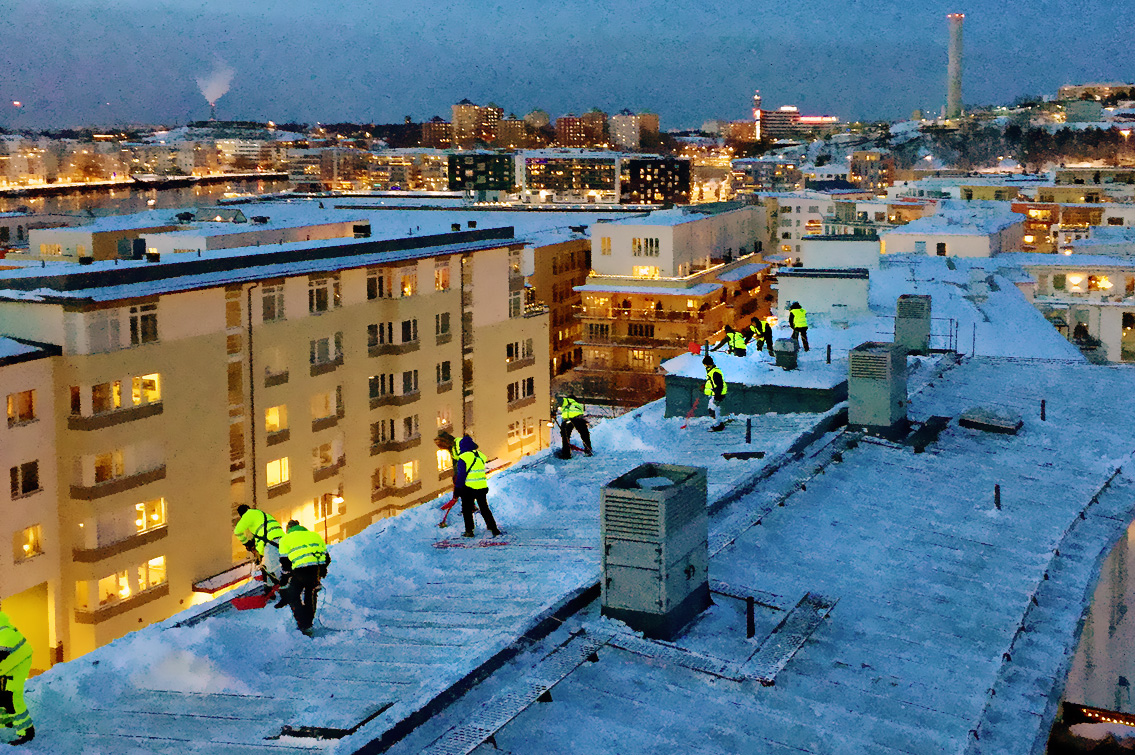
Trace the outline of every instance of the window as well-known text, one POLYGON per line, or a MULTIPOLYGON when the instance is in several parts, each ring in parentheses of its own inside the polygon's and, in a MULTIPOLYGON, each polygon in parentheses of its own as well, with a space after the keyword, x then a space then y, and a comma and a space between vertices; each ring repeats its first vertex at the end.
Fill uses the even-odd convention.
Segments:
POLYGON ((410 370, 402 372, 402 395, 417 393, 419 391, 418 370, 410 370))
POLYGON ((262 288, 262 318, 264 322, 271 322, 285 320, 284 289, 283 283, 275 285, 267 285, 262 288))
POLYGON ((418 341, 418 323, 417 319, 403 321, 401 325, 402 329, 402 343, 410 343, 418 341))
POLYGON ((368 334, 368 348, 375 348, 380 345, 393 344, 393 323, 389 322, 369 325, 367 330, 368 334))
POLYGON ((628 335, 632 337, 647 338, 654 338, 655 327, 654 324, 637 324, 633 323, 628 325, 628 335))
POLYGON ((311 411, 313 420, 325 419, 337 415, 337 409, 336 402, 332 393, 326 392, 313 395, 311 402, 311 411))
POLYGON ((784 239, 791 239, 792 236, 790 232, 785 232, 781 234, 781 238, 784 239))
POLYGON ((403 440, 410 440, 419 436, 419 418, 417 414, 403 418, 403 440))
POLYGON ((387 396, 394 395, 394 373, 371 376, 369 379, 369 395, 371 399, 377 399, 387 396))
POLYGON ((452 422, 451 411, 449 407, 443 407, 437 411, 436 420, 437 428, 445 428, 451 426, 452 422))
POLYGON ((532 417, 523 419, 522 431, 522 435, 525 439, 530 438, 536 433, 536 422, 532 417))
POLYGON ((1052 284, 1054 290, 1064 290, 1066 287, 1066 274, 1053 274, 1052 284))
POLYGON ((419 477, 419 464, 417 460, 412 460, 401 465, 402 476, 404 485, 410 485, 418 481, 419 477))
POLYGON ((82 408, 81 395, 81 388, 78 386, 70 386, 70 398, 71 416, 80 416, 82 408))
POLYGON ((437 383, 440 384, 451 383, 451 368, 449 360, 436 364, 436 371, 437 383))
POLYGON ((395 486, 396 476, 396 467, 393 465, 383 465, 375 470, 372 476, 372 491, 376 493, 395 486))
POLYGON ((136 512, 135 525, 136 533, 140 534, 166 525, 166 511, 164 498, 159 498, 134 505, 136 512))
POLYGON ((629 361, 632 369, 647 370, 653 370, 657 365, 656 358, 650 351, 644 350, 629 350, 629 361))
POLYGON ((511 445, 519 442, 521 433, 521 422, 517 421, 508 424, 507 433, 507 443, 511 445))
POLYGON ((514 382, 508 385, 507 390, 508 398, 508 402, 512 403, 535 395, 533 376, 520 381, 514 382))
POLYGON ((96 484, 107 482, 125 476, 123 450, 115 450, 110 452, 95 455, 94 478, 96 484))
POLYGON ((140 590, 147 590, 165 584, 167 580, 167 576, 166 565, 164 556, 160 556, 146 562, 138 568, 138 585, 140 590))
POLYGON ((808 211, 810 213, 817 214, 821 211, 820 210, 819 206, 818 206, 812 205, 814 206, 809 206, 808 211))
POLYGON ((367 271, 367 299, 372 300, 382 298, 392 298, 392 292, 391 288, 392 278, 385 270, 379 269, 367 271))
POLYGON ((242 324, 241 290, 237 288, 235 289, 227 289, 225 292, 225 298, 226 328, 232 329, 239 328, 242 324))
POLYGON ((610 256, 612 252, 611 245, 611 237, 605 236, 600 238, 600 243, 601 255, 610 256))
POLYGON ((371 445, 377 445, 395 441, 394 419, 387 419, 371 424, 371 445))
POLYGON ((336 496, 329 494, 324 495, 314 498, 313 502, 316 520, 321 521, 335 515, 334 504, 336 496))
POLYGON ((1121 217, 1107 217, 1107 224, 1113 226, 1124 226, 1124 219, 1121 217))
POLYGON ((120 571, 98 581, 98 605, 102 606, 115 603, 128 598, 133 594, 129 582, 129 576, 127 571, 120 571))
POLYGON ((603 340, 609 338, 610 332, 610 325, 603 323, 587 323, 587 330, 588 338, 603 340))
POLYGON ((333 337, 313 340, 310 343, 310 361, 311 365, 321 365, 342 359, 342 333, 336 333, 333 337))
POLYGON ((28 390, 7 395, 7 419, 9 427, 19 424, 33 421, 35 417, 35 390, 28 390))
POLYGON ((632 266, 632 275, 636 278, 659 278, 659 268, 655 266, 632 266))
POLYGON ((522 303, 522 299, 523 291, 518 290, 516 291, 510 291, 508 304, 509 308, 509 318, 516 318, 522 316, 523 312, 522 303))
POLYGON ((332 443, 327 442, 313 448, 312 457, 313 469, 318 470, 333 466, 335 462, 332 443))
POLYGON ((936 252, 937 256, 947 256, 947 246, 945 242, 937 242, 936 247, 936 252))
POLYGON ((94 414, 101 414, 121 408, 121 381, 115 381, 92 386, 92 410, 94 414))
POLYGON ((130 307, 129 322, 131 345, 139 345, 158 341, 157 310, 157 304, 148 304, 130 307))
POLYGON ((434 269, 435 277, 435 291, 448 291, 450 288, 450 270, 449 261, 436 260, 434 269))
POLYGON ((448 450, 441 449, 437 449, 436 453, 437 471, 440 473, 452 469, 453 463, 452 456, 448 450))
POLYGON ((927 242, 925 241, 914 241, 914 252, 917 254, 926 254, 927 242))
POLYGON ((781 213, 791 213, 792 211, 792 206, 781 206, 780 209, 781 213))
POLYGON ((160 375, 156 373, 146 375, 136 376, 131 379, 132 391, 132 398, 134 405, 144 405, 159 402, 161 399, 160 384, 160 375))
POLYGON ((446 335, 450 333, 450 314, 447 312, 435 314, 435 334, 438 336, 446 335))
POLYGON ((13 544, 13 560, 18 563, 43 553, 43 535, 41 525, 36 524, 15 533, 13 544))
POLYGON ((290 477, 288 456, 268 462, 266 470, 266 484, 269 489, 289 482, 290 477))
POLYGON ((88 347, 91 353, 101 353, 121 348, 120 339, 120 324, 119 315, 116 310, 100 310, 89 315, 88 324, 88 347))
POLYGON ((401 297, 409 297, 417 294, 417 271, 416 267, 406 267, 399 270, 399 291, 401 297))
POLYGON ((41 243, 40 248, 40 254, 46 256, 62 256, 62 244, 49 244, 41 243))
POLYGON ((337 308, 341 306, 340 280, 335 276, 309 279, 309 288, 308 292, 309 304, 309 312, 314 314, 328 311, 331 307, 337 308))
POLYGON ((288 429, 286 405, 277 405, 269 408, 265 410, 265 432, 269 434, 281 432, 288 429))

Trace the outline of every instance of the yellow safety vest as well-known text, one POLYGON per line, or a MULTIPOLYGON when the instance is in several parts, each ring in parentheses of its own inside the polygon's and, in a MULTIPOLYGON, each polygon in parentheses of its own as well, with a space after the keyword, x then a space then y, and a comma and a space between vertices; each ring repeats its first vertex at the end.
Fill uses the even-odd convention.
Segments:
POLYGON ((801 307, 790 311, 791 321, 791 326, 795 328, 801 328, 808 327, 808 324, 806 316, 806 310, 801 307))
POLYGON ((465 464, 466 474, 464 483, 465 487, 472 489, 488 489, 485 461, 485 457, 478 451, 468 451, 460 455, 459 459, 465 464))
POLYGON ((455 438, 452 443, 449 452, 453 461, 456 462, 460 455, 459 446, 459 441, 455 438))
POLYGON ((0 651, 4 652, 5 657, 0 662, 0 676, 8 676, 18 663, 24 660, 24 654, 15 652, 26 646, 26 639, 18 629, 12 625, 6 614, 0 612, 0 651))
POLYGON ((234 534, 243 542, 253 539, 258 552, 262 555, 267 542, 277 543, 284 534, 283 529, 277 520, 266 512, 258 509, 250 509, 244 513, 234 529, 234 534))
POLYGON ((742 350, 746 349, 746 346, 743 334, 738 331, 734 331, 728 334, 730 349, 738 349, 742 350))
POLYGON ((279 541, 280 557, 288 559, 293 570, 306 566, 321 565, 327 561, 327 546, 323 539, 318 533, 310 531, 302 527, 296 527, 287 532, 279 541))
POLYGON ((570 419, 584 414, 584 408, 579 402, 567 397, 562 399, 561 416, 564 419, 570 419))
POLYGON ((727 392, 727 384, 720 369, 716 367, 707 369, 707 378, 705 382, 704 391, 705 395, 710 396, 714 396, 713 378, 715 374, 722 376, 722 388, 721 395, 724 396, 727 392))

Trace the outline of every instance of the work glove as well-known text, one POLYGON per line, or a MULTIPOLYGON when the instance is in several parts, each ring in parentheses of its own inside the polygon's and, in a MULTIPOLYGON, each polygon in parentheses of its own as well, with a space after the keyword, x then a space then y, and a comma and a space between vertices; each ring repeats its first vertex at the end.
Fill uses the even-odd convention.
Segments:
POLYGON ((328 568, 328 564, 322 564, 319 568, 319 575, 320 579, 327 577, 328 568))
POLYGON ((259 554, 256 547, 255 542, 250 540, 250 541, 244 543, 245 548, 254 558, 259 556, 259 554))

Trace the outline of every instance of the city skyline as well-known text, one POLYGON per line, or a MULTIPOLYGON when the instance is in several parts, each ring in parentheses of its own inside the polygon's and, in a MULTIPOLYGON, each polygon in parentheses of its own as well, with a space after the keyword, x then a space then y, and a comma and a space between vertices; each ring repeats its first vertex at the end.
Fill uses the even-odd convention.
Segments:
POLYGON ((1063 83, 1127 79, 1121 30, 1135 21, 1135 10, 1088 0, 1073 7, 1053 2, 926 2, 914 7, 891 0, 867 0, 838 6, 807 0, 787 10, 767 1, 751 7, 710 11, 689 1, 622 3, 616 11, 571 1, 535 11, 512 0, 489 7, 421 1, 379 8, 353 0, 329 8, 311 3, 113 0, 96 7, 86 0, 4 3, 7 44, 0 58, 9 75, 0 83, 1 127, 42 128, 125 123, 174 123, 209 118, 210 106, 198 81, 231 73, 231 87, 216 99, 217 118, 313 122, 389 122, 449 115, 449 106, 465 97, 482 104, 493 101, 519 116, 537 107, 558 114, 596 108, 658 111, 664 128, 697 127, 705 118, 746 118, 752 88, 760 88, 768 105, 798 104, 803 110, 836 114, 845 120, 906 118, 915 107, 935 115, 945 103, 947 12, 966 13, 965 104, 1008 102, 1022 95, 1052 93, 1063 83), (1037 45, 1056 28, 1067 39, 1091 39, 1091 46, 1037 45))

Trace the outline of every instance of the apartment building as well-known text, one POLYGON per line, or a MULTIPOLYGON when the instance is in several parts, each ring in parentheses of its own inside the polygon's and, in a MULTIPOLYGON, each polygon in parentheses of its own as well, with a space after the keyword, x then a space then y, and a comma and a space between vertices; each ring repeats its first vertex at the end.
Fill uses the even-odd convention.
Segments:
POLYGON ((549 309, 549 372, 552 379, 573 369, 582 362, 582 348, 578 343, 580 336, 580 325, 576 315, 582 298, 576 287, 585 284, 591 268, 591 240, 582 232, 570 232, 561 240, 552 240, 533 246, 531 251, 533 258, 532 273, 527 277, 534 300, 546 304, 549 309))
POLYGON ((226 584, 244 555, 231 534, 236 505, 256 505, 284 521, 294 518, 335 541, 441 493, 451 485, 451 459, 430 442, 438 429, 472 433, 494 465, 508 462, 539 447, 549 394, 547 309, 524 306, 524 281, 518 270, 523 243, 508 228, 380 240, 334 240, 205 253, 200 257, 2 271, 0 333, 54 346, 60 355, 0 368, 14 423, 6 432, 37 434, 25 444, 2 444, 13 477, 13 500, 35 499, 36 516, 50 519, 31 522, 19 506, 3 508, 3 529, 18 533, 41 524, 44 572, 2 585, 37 590, 57 568, 58 593, 46 614, 57 657, 73 658, 143 625, 166 617, 226 584), (26 391, 35 390, 35 422, 27 423, 26 391), (13 449, 35 447, 39 456, 15 455, 13 449), (36 461, 38 473, 24 472, 24 464, 36 461), (13 370, 42 370, 23 377, 13 370))
POLYGON ((889 153, 881 150, 864 150, 852 152, 849 162, 849 179, 852 183, 861 188, 885 193, 886 189, 893 184, 895 165, 893 156, 889 153))
POLYGON ((425 148, 409 148, 385 150, 370 154, 370 188, 380 190, 443 191, 448 189, 448 169, 449 155, 441 150, 425 148))
POLYGON ((780 158, 743 158, 732 161, 732 183, 734 194, 738 196, 750 195, 761 192, 789 192, 800 188, 803 184, 803 175, 798 161, 780 158))

